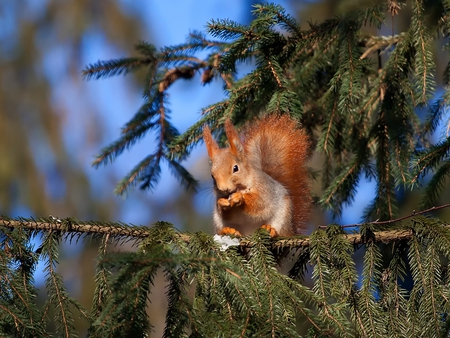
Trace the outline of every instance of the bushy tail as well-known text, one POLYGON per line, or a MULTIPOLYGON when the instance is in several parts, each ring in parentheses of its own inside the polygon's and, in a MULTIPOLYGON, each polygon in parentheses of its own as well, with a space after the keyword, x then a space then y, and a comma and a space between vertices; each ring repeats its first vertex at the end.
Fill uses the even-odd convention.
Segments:
POLYGON ((312 206, 312 202, 310 188, 310 183, 311 179, 306 165, 308 160, 310 143, 309 138, 306 132, 298 127, 297 123, 286 114, 284 115, 268 115, 258 121, 249 125, 248 129, 244 132, 245 138, 244 143, 245 151, 252 164, 258 167, 284 186, 289 192, 291 197, 293 208, 293 229, 295 233, 301 233, 305 228, 311 212, 312 206))

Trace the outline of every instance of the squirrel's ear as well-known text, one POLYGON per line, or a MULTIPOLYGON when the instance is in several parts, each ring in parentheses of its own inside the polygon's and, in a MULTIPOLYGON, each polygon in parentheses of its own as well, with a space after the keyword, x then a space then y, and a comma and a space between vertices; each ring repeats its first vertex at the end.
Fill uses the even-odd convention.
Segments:
POLYGON ((207 150, 209 158, 212 159, 220 148, 212 136, 209 126, 205 125, 203 128, 203 137, 207 150))
POLYGON ((228 118, 225 122, 225 130, 230 146, 230 150, 233 155, 237 157, 242 153, 243 149, 238 133, 229 119, 228 118))

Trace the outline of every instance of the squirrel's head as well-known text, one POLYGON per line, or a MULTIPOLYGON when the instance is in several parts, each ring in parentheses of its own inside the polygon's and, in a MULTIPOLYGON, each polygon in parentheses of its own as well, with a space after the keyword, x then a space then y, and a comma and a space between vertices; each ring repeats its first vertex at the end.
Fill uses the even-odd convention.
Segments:
POLYGON ((227 197, 238 190, 243 190, 247 189, 247 181, 249 177, 247 173, 248 171, 245 163, 231 153, 230 148, 219 149, 219 151, 215 156, 211 158, 212 165, 211 170, 211 175, 214 181, 215 190, 223 197, 227 197))
POLYGON ((203 137, 207 148, 208 154, 212 164, 211 173, 217 193, 222 197, 226 197, 239 190, 244 190, 248 188, 248 180, 252 178, 249 174, 248 165, 245 158, 244 149, 237 132, 229 120, 225 121, 225 130, 230 146, 229 148, 220 148, 212 136, 209 127, 205 126, 203 130, 203 137))

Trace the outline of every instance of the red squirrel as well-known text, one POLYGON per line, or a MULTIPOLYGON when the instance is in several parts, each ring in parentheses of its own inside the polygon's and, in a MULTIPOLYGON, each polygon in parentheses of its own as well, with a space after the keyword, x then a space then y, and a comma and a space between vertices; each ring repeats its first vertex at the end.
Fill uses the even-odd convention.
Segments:
POLYGON ((310 179, 306 164, 309 153, 309 139, 307 133, 298 127, 295 121, 286 115, 268 115, 244 128, 240 136, 229 119, 225 123, 225 130, 229 143, 229 148, 220 148, 213 138, 209 126, 203 128, 203 137, 212 166, 211 171, 216 197, 216 203, 213 213, 213 217, 216 233, 220 235, 231 235, 239 236, 252 234, 256 229, 262 227, 268 230, 271 236, 289 236, 304 231, 311 210, 312 202, 310 191, 310 179))

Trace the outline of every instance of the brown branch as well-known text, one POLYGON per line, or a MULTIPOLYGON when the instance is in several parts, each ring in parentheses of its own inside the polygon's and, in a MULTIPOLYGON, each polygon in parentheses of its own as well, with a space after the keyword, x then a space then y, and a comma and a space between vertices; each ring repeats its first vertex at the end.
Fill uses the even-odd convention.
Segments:
MULTIPOLYGON (((396 229, 398 230, 393 230, 374 232, 373 241, 387 243, 391 241, 405 240, 412 238, 413 232, 411 229, 396 229)), ((307 247, 310 245, 310 241, 309 237, 303 238, 292 237, 294 238, 288 238, 280 239, 271 244, 272 249, 280 249, 288 247, 295 248, 303 247, 307 247)), ((366 243, 360 234, 344 234, 343 236, 354 245, 366 243)), ((250 242, 246 242, 242 241, 240 246, 251 246, 250 242)), ((446 225, 444 226, 450 228, 450 225, 446 225)))
MULTIPOLYGON (((401 221, 415 216, 427 213, 445 208, 450 207, 450 204, 446 204, 444 205, 438 206, 434 206, 428 209, 417 212, 413 211, 413 213, 409 215, 401 217, 394 219, 383 221, 375 221, 363 223, 357 223, 346 225, 341 225, 341 228, 357 227, 365 224, 382 225, 386 225, 401 221)), ((319 228, 323 229, 329 227, 327 226, 320 226, 317 228, 319 228)))
POLYGON ((381 50, 381 54, 385 50, 405 39, 406 35, 405 33, 400 33, 402 34, 390 36, 384 37, 386 36, 374 36, 369 38, 365 41, 364 46, 368 48, 366 50, 360 57, 361 60, 368 57, 368 55, 377 50, 381 50))
POLYGON ((182 67, 169 69, 165 74, 163 80, 159 83, 159 87, 158 89, 159 93, 161 93, 168 89, 175 81, 181 78, 184 79, 190 79, 195 75, 195 71, 199 68, 200 68, 207 65, 202 65, 198 67, 186 67, 188 66, 182 67))
POLYGON ((272 62, 269 59, 268 64, 270 69, 273 75, 276 80, 277 84, 279 88, 283 88, 282 82, 281 81, 273 66, 272 62))
MULTIPOLYGON (((115 223, 112 225, 91 224, 87 222, 72 221, 65 219, 58 219, 56 218, 52 221, 44 220, 46 221, 32 220, 17 220, 0 217, 0 226, 12 229, 17 228, 42 231, 59 231, 70 234, 76 233, 81 234, 108 234, 111 236, 124 237, 128 237, 136 239, 143 239, 149 236, 148 227, 140 226, 125 226, 119 223, 115 223)), ((191 236, 179 233, 180 239, 188 241, 191 236)))
MULTIPOLYGON (((129 237, 137 240, 145 238, 149 236, 149 227, 137 226, 131 227, 116 223, 112 225, 106 225, 92 224, 81 222, 70 224, 70 220, 60 220, 55 218, 52 222, 48 221, 28 220, 18 220, 8 219, 0 217, 0 226, 12 229, 17 228, 45 231, 59 231, 70 234, 72 233, 85 234, 109 234, 110 236, 125 237, 129 237)), ((385 243, 396 240, 401 240, 410 239, 414 233, 411 229, 399 229, 393 230, 375 232, 373 239, 376 242, 381 242, 385 243)), ((275 239, 271 244, 271 249, 293 248, 308 247, 310 244, 310 237, 286 237, 275 239)), ((418 213, 393 220, 378 222, 371 222, 374 224, 387 224, 395 222, 434 210, 441 209, 450 206, 450 204, 431 208, 418 213)), ((364 240, 360 234, 344 234, 343 236, 353 244, 363 244, 364 240)), ((252 243, 248 238, 243 238, 240 243, 241 247, 252 248, 252 243)), ((176 233, 182 241, 189 242, 192 235, 183 233, 176 233)), ((445 227, 450 228, 450 225, 442 225, 445 227)), ((357 225, 348 225, 352 227, 357 225)))

